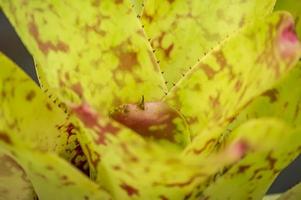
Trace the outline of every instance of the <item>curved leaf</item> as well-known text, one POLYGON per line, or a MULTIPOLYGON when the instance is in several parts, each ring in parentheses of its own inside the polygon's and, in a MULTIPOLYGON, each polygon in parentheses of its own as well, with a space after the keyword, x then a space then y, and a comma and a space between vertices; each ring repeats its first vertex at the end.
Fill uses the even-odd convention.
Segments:
POLYGON ((288 13, 282 12, 275 13, 263 20, 259 20, 247 26, 227 40, 201 60, 189 73, 186 78, 175 87, 166 98, 166 102, 180 111, 186 118, 191 130, 193 136, 199 135, 203 129, 209 126, 216 126, 226 121, 231 122, 234 115, 255 97, 259 95, 274 85, 294 67, 300 55, 301 51, 300 45, 294 33, 293 26, 293 19, 288 13))
POLYGON ((36 193, 40 199, 46 200, 59 199, 82 200, 82 199, 101 200, 111 199, 107 192, 103 190, 70 164, 51 153, 45 152, 35 149, 33 149, 22 141, 15 132, 4 132, 5 128, 6 127, 0 126, 1 135, 0 144, 0 150, 3 150, 15 159, 22 166, 32 183, 36 193))
POLYGON ((288 164, 300 154, 301 140, 301 129, 293 129, 281 121, 274 119, 262 119, 251 120, 241 126, 229 135, 225 141, 225 147, 230 140, 232 142, 237 140, 242 141, 249 141, 246 146, 250 151, 239 161, 233 165, 223 170, 218 174, 212 180, 208 182, 207 187, 200 191, 196 190, 192 199, 202 198, 211 200, 224 199, 238 200, 245 199, 261 199, 264 195, 281 170, 285 168, 288 164))
POLYGON ((88 102, 96 108, 98 112, 107 115, 109 110, 124 103, 137 103, 143 95, 146 101, 160 100, 164 96, 165 85, 150 46, 144 34, 136 14, 132 9, 129 1, 94 0, 84 1, 47 1, 43 0, 37 1, 26 1, 18 0, 14 1, 6 0, 0 0, 4 13, 6 14, 24 43, 32 54, 37 64, 38 73, 43 83, 44 88, 49 88, 51 92, 58 95, 60 100, 65 103, 73 103, 88 102))
POLYGON ((216 0, 213 2, 210 0, 195 1, 185 0, 147 0, 145 4, 142 20, 146 32, 155 51, 156 56, 160 62, 160 66, 166 80, 169 88, 173 87, 173 84, 177 83, 182 77, 193 65, 213 48, 215 47, 228 36, 234 34, 234 32, 248 22, 260 17, 264 17, 271 12, 275 4, 275 0, 267 0, 263 1, 259 0, 216 0))
MULTIPOLYGON (((168 199, 179 200, 184 198, 191 193, 195 186, 204 183, 208 178, 214 174, 222 167, 240 158, 240 152, 236 153, 229 151, 222 152, 217 155, 213 155, 205 160, 191 160, 179 157, 179 150, 168 143, 160 145, 151 141, 145 141, 139 135, 133 134, 129 129, 121 129, 113 135, 108 135, 104 146, 99 143, 99 135, 89 134, 86 132, 79 133, 79 139, 87 155, 92 167, 96 172, 94 173, 96 181, 103 187, 110 191, 114 199, 148 199, 157 200, 168 199)), ((235 142, 232 147, 235 149, 235 142)))
POLYGON ((24 171, 18 163, 14 161, 11 157, 6 154, 2 152, 0 152, 0 164, 1 162, 0 169, 0 199, 3 200, 31 200, 35 199, 36 196, 32 185, 28 177, 24 171))
POLYGON ((24 142, 31 143, 36 148, 57 153, 67 159, 71 159, 76 153, 76 148, 78 144, 72 133, 71 127, 68 126, 67 115, 62 105, 57 105, 49 99, 33 81, 11 61, 7 58, 4 54, 0 53, 0 118, 1 116, 0 126, 5 126, 8 132, 12 131, 17 132, 19 136, 24 142))

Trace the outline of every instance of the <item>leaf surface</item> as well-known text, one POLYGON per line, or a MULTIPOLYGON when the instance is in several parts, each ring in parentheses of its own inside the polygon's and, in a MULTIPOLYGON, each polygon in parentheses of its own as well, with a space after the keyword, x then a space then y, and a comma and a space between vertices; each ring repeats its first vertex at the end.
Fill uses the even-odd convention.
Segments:
POLYGON ((226 199, 236 200, 245 199, 261 199, 264 195, 279 173, 293 160, 300 154, 300 150, 301 144, 300 140, 301 136, 301 129, 293 129, 287 124, 277 119, 269 118, 260 118, 258 119, 250 120, 229 134, 220 148, 224 148, 229 141, 248 141, 245 146, 249 150, 241 160, 229 167, 224 169, 208 182, 207 187, 202 190, 195 190, 193 199, 202 198, 211 200, 226 199))
POLYGON ((164 82, 150 46, 135 12, 131 7, 130 1, 114 1, 108 0, 100 1, 96 0, 82 1, 24 1, 18 0, 14 1, 0 0, 2 9, 35 59, 39 76, 43 86, 59 97, 60 102, 78 104, 82 102, 87 102, 97 109, 97 112, 107 115, 110 109, 125 103, 137 103, 143 95, 146 101, 160 100, 166 91, 164 82))
POLYGON ((268 0, 264 1, 258 0, 215 0, 214 2, 210 0, 197 1, 185 0, 149 0, 145 2, 144 11, 142 17, 142 23, 154 49, 156 56, 160 62, 161 69, 167 82, 168 88, 172 88, 195 63, 214 48, 229 35, 231 36, 238 29, 249 22, 265 16, 271 12, 275 4, 275 0, 268 0))
POLYGON ((15 161, 8 155, 2 152, 0 152, 0 164, 1 162, 0 169, 0 199, 2 200, 6 200, 10 199, 15 200, 15 199, 22 200, 33 200, 36 196, 32 185, 28 177, 20 165, 15 161))
POLYGON ((245 27, 215 49, 206 56, 196 65, 191 70, 185 79, 178 83, 165 99, 165 101, 184 115, 190 128, 192 136, 199 135, 206 127, 210 126, 217 127, 219 124, 232 121, 234 116, 248 103, 255 97, 272 87, 294 67, 300 55, 300 45, 293 29, 293 19, 288 13, 282 12, 277 12, 263 20, 259 20, 245 27))

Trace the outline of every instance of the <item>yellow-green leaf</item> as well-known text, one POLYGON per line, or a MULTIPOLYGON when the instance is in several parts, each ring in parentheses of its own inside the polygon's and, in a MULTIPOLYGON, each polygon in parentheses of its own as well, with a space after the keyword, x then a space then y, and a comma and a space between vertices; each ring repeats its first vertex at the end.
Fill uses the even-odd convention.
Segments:
POLYGON ((239 161, 233 165, 221 171, 215 178, 208 182, 207 187, 200 191, 196 190, 194 194, 195 197, 213 200, 219 200, 229 199, 233 200, 250 199, 261 199, 264 195, 281 170, 285 168, 288 164, 300 154, 301 140, 301 129, 293 129, 287 124, 277 119, 270 118, 262 118, 248 121, 233 132, 226 138, 224 145, 226 146, 229 141, 233 142, 237 140, 242 141, 250 141, 245 145, 249 150, 247 154, 239 161))
POLYGON ((60 153, 66 149, 67 136, 62 136, 58 128, 66 122, 67 114, 50 100, 34 82, 20 69, 2 53, 0 53, 0 71, 1 69, 0 78, 0 114, 1 118, 0 125, 6 125, 9 129, 17 132, 24 142, 34 143, 37 148, 49 151, 60 153))
POLYGON ((261 95, 257 97, 239 113, 239 115, 235 117, 235 120, 228 125, 227 129, 228 131, 233 129, 237 127, 238 125, 243 123, 248 120, 260 117, 275 117, 280 118, 284 121, 289 124, 293 127, 301 127, 301 115, 300 111, 301 105, 301 95, 300 88, 295 86, 301 85, 301 62, 299 62, 293 70, 282 80, 274 87, 266 91, 261 95))
POLYGON ((86 134, 79 136, 86 152, 90 155, 89 159, 91 163, 96 165, 97 174, 95 178, 97 182, 111 193, 114 199, 122 199, 126 200, 135 199, 146 199, 159 200, 166 199, 181 200, 188 196, 196 186, 200 185, 224 166, 238 159, 240 155, 229 151, 223 152, 218 155, 214 155, 206 160, 189 160, 179 157, 178 150, 168 144, 160 146, 150 141, 146 142, 139 136, 131 133, 130 131, 124 130, 118 133, 115 137, 109 135, 106 141, 106 145, 99 145, 94 137, 88 138, 86 134))
POLYGON ((247 26, 227 40, 207 55, 191 70, 185 79, 178 83, 166 98, 166 102, 181 112, 186 118, 193 136, 199 135, 207 126, 216 126, 226 121, 230 122, 240 109, 254 98, 274 85, 294 67, 301 53, 300 46, 293 29, 293 18, 287 12, 277 12, 263 20, 259 20, 247 26))
POLYGON ((155 51, 156 56, 160 62, 160 66, 169 87, 170 89, 195 63, 228 36, 234 34, 234 32, 248 22, 260 17, 264 17, 271 12, 275 4, 275 0, 243 0, 215 0, 214 2, 210 0, 198 0, 194 1, 186 0, 149 0, 145 2, 145 6, 142 18, 142 23, 155 51))
POLYGON ((88 102, 96 108, 99 113, 107 114, 111 108, 124 103, 137 103, 143 95, 146 101, 160 100, 164 96, 165 85, 150 46, 135 12, 131 7, 130 1, 95 0, 81 1, 53 1, 49 0, 29 1, 15 0, 17 1, 1 0, 1 7, 15 28, 17 32, 35 59, 39 76, 43 81, 42 85, 58 96, 62 102, 78 104, 84 102, 88 102))
POLYGON ((140 18, 144 8, 144 0, 131 0, 132 3, 139 18, 140 18))
POLYGON ((0 150, 3 150, 15 159, 23 168, 30 180, 39 199, 47 200, 60 199, 80 200, 84 199, 101 200, 111 199, 110 195, 105 191, 101 189, 98 185, 94 183, 74 167, 56 155, 47 152, 34 149, 23 142, 16 132, 4 132, 7 128, 0 126, 1 135, 0 142, 0 150))

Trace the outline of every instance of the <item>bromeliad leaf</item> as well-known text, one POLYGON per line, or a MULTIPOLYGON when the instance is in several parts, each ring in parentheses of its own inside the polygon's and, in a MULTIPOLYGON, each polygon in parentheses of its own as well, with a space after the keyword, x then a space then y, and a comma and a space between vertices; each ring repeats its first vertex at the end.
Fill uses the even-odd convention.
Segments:
POLYGON ((301 94, 296 86, 301 84, 301 63, 299 62, 293 70, 282 80, 274 87, 266 91, 260 96, 256 97, 249 105, 236 116, 234 121, 227 126, 227 131, 232 130, 242 123, 248 120, 260 117, 276 117, 283 120, 287 123, 294 127, 300 127, 301 121, 301 113, 299 112, 301 105, 301 94))
POLYGON ((166 98, 166 102, 179 110, 186 118, 191 130, 193 136, 200 134, 205 127, 214 126, 226 121, 230 122, 235 114, 254 98, 272 86, 283 77, 292 69, 299 58, 300 54, 300 45, 294 32, 293 25, 293 18, 287 13, 279 12, 273 14, 265 19, 253 23, 247 26, 227 40, 200 61, 189 73, 186 78, 175 87, 166 98))
POLYGON ((169 87, 170 88, 181 79, 184 74, 201 58, 215 47, 228 36, 231 35, 238 29, 248 22, 260 17, 264 17, 271 12, 275 4, 275 0, 268 0, 264 1, 258 0, 217 0, 213 2, 209 0, 198 1, 182 0, 147 0, 145 4, 142 20, 146 32, 149 38, 151 38, 151 43, 157 57, 160 62, 160 66, 169 87))
POLYGON ((32 54, 37 64, 38 73, 45 87, 50 89, 53 93, 57 94, 62 102, 71 102, 77 104, 88 102, 100 113, 107 114, 109 110, 123 103, 137 103, 143 95, 147 101, 153 101, 160 100, 166 91, 164 82, 148 41, 144 34, 136 13, 131 8, 130 1, 113 1, 109 0, 99 1, 92 0, 86 1, 38 1, 18 1, 0 0, 2 8, 32 54))
POLYGON ((240 158, 244 152, 240 147, 240 143, 233 143, 227 150, 216 155, 215 154, 205 160, 187 160, 178 155, 179 150, 168 143, 164 145, 160 145, 151 141, 145 141, 139 136, 124 128, 120 130, 114 135, 107 135, 106 140, 106 145, 101 145, 98 143, 97 136, 93 138, 93 134, 87 134, 87 132, 79 133, 79 138, 91 164, 91 168, 96 170, 96 182, 108 190, 115 199, 122 199, 126 200, 135 199, 148 199, 157 200, 168 199, 179 200, 184 198, 189 195, 195 186, 204 183, 209 177, 217 172, 220 168, 233 162, 240 158))
POLYGON ((144 7, 144 0, 131 0, 132 3, 138 16, 138 18, 140 18, 142 14, 144 7))
POLYGON ((76 154, 78 143, 72 134, 71 128, 67 123, 67 114, 49 99, 34 82, 11 61, 0 52, 0 64, 1 68, 0 79, 0 117, 1 115, 0 126, 7 126, 7 132, 13 131, 18 133, 19 137, 25 142, 32 144, 35 148, 57 153, 68 160, 71 160, 76 154))
MULTIPOLYGON (((59 155, 80 168, 80 163, 85 162, 85 157, 81 153, 79 145, 75 136, 72 131, 69 124, 67 133, 63 131, 66 121, 66 114, 47 98, 33 81, 28 77, 16 66, 1 53, 0 56, 1 69, 0 78, 1 83, 0 87, 0 151, 13 158, 22 166, 31 182, 39 198, 47 200, 54 199, 71 199, 78 200, 86 198, 97 200, 110 199, 110 196, 97 185, 89 180, 84 174, 62 159, 59 155)), ((24 198, 29 194, 24 192, 21 197, 24 198)), ((1 190, 5 189, 5 185, 0 184, 1 190)), ((16 173, 15 181, 19 178, 16 173)), ((17 173, 25 173, 20 170, 17 173)), ((0 173, 0 180, 3 176, 0 173)))
POLYGON ((281 170, 285 168, 288 164, 300 154, 300 149, 301 129, 292 129, 288 124, 284 123, 277 119, 259 118, 261 119, 251 120, 242 125, 238 128, 226 139, 225 143, 226 147, 228 142, 237 140, 242 141, 250 141, 247 144, 249 151, 242 159, 230 167, 226 168, 207 184, 206 187, 201 190, 196 190, 194 194, 198 197, 202 197, 203 199, 218 200, 229 199, 233 200, 250 199, 261 199, 264 195, 281 170))
POLYGON ((0 199, 3 200, 11 199, 26 200, 31 200, 35 199, 36 196, 32 185, 28 177, 25 172, 20 165, 9 156, 6 154, 2 152, 0 152, 0 164, 1 162, 0 169, 0 199), (11 189, 14 188, 13 190, 11 189))
MULTIPOLYGON (((0 149, 1 151, 5 150, 9 155, 14 157, 23 168, 32 183, 36 193, 39 198, 44 200, 59 199, 63 199, 80 200, 84 199, 99 200, 108 200, 112 198, 109 195, 97 185, 68 163, 52 153, 47 152, 34 149, 24 143, 20 137, 13 131, 9 132, 4 132, 2 127, 0 127, 1 134, 6 137, 8 141, 0 140, 0 149)), ((5 131, 8 127, 4 128, 5 131)))

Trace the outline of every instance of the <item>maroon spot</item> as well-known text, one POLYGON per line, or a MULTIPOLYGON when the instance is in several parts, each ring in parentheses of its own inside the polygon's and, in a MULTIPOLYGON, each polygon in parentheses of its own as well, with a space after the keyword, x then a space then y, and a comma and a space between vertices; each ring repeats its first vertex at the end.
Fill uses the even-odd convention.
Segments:
POLYGON ((71 88, 79 97, 82 97, 83 95, 83 89, 80 83, 78 81, 77 83, 72 85, 71 88))
POLYGON ((26 96, 26 100, 29 101, 31 101, 36 95, 35 91, 32 90, 28 92, 26 96))
POLYGON ((68 52, 69 50, 69 46, 65 43, 59 40, 58 40, 56 44, 55 44, 50 41, 42 41, 42 38, 41 40, 39 30, 36 24, 33 15, 32 17, 32 21, 28 23, 28 28, 29 32, 33 37, 37 43, 39 48, 43 53, 47 55, 48 54, 50 50, 57 51, 68 52))
POLYGON ((131 71, 131 70, 134 66, 138 64, 137 55, 137 53, 135 52, 120 52, 118 56, 119 60, 119 67, 124 70, 128 70, 131 71))
POLYGON ((208 140, 202 148, 198 149, 193 149, 194 154, 200 154, 205 151, 205 150, 209 148, 210 145, 212 145, 216 144, 217 140, 216 142, 216 139, 212 138, 213 139, 208 140))
POLYGON ((50 103, 46 103, 46 108, 50 111, 52 111, 52 107, 50 103))
POLYGON ((268 90, 261 95, 268 97, 270 99, 270 103, 273 103, 277 101, 279 92, 278 91, 277 89, 272 89, 268 90))
POLYGON ((238 171, 238 173, 243 173, 250 168, 250 165, 241 165, 243 166, 239 166, 238 171))
POLYGON ((168 48, 164 49, 165 56, 169 58, 170 58, 170 55, 174 47, 174 44, 171 44, 168 48))
POLYGON ((217 72, 210 67, 209 65, 202 63, 200 63, 199 66, 205 73, 206 75, 209 80, 213 79, 217 72))
POLYGON ((84 103, 80 105, 73 108, 72 110, 79 118, 88 128, 92 128, 96 126, 97 126, 98 122, 98 114, 93 110, 90 107, 87 103, 84 103))
POLYGON ((135 188, 125 183, 124 183, 120 185, 121 188, 125 190, 128 195, 128 196, 132 196, 134 195, 139 196, 139 191, 135 188))
POLYGON ((73 131, 75 127, 72 123, 69 123, 67 126, 66 131, 68 135, 68 138, 73 135, 75 135, 75 133, 73 131))
POLYGON ((96 142, 99 144, 105 144, 106 134, 108 133, 112 134, 116 134, 118 133, 120 129, 113 123, 104 121, 106 125, 102 125, 97 122, 100 120, 100 115, 94 110, 86 103, 81 104, 81 105, 73 107, 72 110, 76 115, 83 123, 87 128, 90 128, 94 130, 98 133, 98 138, 96 142))
POLYGON ((275 167, 275 165, 277 161, 277 159, 273 158, 271 154, 270 152, 266 158, 267 162, 268 161, 270 168, 270 169, 274 169, 275 167))
MULTIPOLYGON (((207 175, 203 173, 199 173, 185 181, 181 182, 167 183, 163 184, 163 185, 165 185, 167 187, 179 187, 181 188, 187 186, 191 184, 197 179, 202 177, 207 176, 207 175)), ((163 183, 155 183, 155 185, 162 185, 162 184, 163 183)))
POLYGON ((235 91, 238 92, 239 92, 242 86, 242 81, 238 80, 237 80, 235 84, 235 91))
POLYGON ((158 197, 162 200, 169 200, 166 196, 162 195, 161 195, 158 197))
POLYGON ((6 133, 2 132, 0 132, 0 140, 1 140, 8 144, 12 144, 12 142, 10 138, 6 133))

